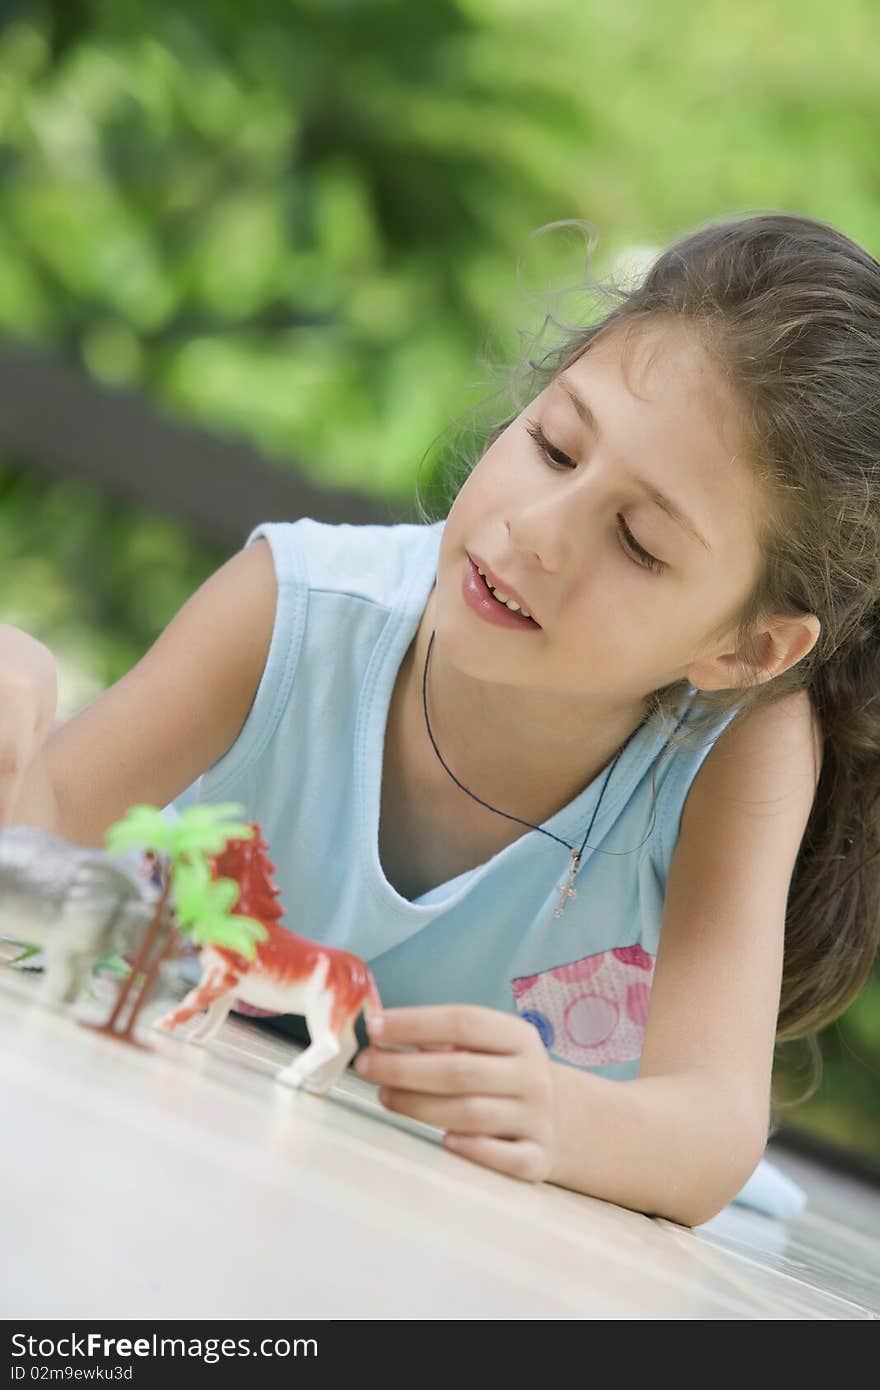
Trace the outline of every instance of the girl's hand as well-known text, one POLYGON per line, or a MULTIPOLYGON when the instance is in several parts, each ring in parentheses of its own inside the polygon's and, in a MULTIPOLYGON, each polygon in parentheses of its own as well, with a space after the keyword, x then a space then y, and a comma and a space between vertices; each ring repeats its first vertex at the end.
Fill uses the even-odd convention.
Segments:
POLYGON ((503 1011, 470 1005, 444 1005, 387 1009, 367 1026, 372 1045, 360 1053, 354 1065, 357 1073, 380 1085, 379 1098, 386 1108, 445 1130, 444 1145, 472 1161, 528 1181, 544 1181, 552 1171, 556 1155, 556 1126, 552 1064, 534 1025, 503 1011), (412 1046, 414 1051, 385 1050, 412 1046))

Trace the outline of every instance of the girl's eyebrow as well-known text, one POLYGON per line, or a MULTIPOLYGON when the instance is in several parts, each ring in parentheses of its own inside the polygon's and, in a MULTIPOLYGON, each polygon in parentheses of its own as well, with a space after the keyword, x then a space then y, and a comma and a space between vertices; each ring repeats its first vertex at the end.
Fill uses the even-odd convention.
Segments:
MULTIPOLYGON (((683 509, 654 485, 645 479, 637 477, 633 480, 650 499, 705 548, 711 554, 712 548, 683 509)), ((563 375, 556 379, 556 384, 560 386, 570 401, 584 426, 599 440, 601 433, 598 422, 593 411, 563 375)))

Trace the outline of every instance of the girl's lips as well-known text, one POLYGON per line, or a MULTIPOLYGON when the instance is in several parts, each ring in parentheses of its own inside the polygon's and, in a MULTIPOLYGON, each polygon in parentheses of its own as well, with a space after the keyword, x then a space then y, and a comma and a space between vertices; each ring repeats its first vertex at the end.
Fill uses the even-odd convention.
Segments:
POLYGON ((541 630, 540 625, 531 618, 526 618, 520 613, 509 609, 494 597, 468 555, 462 583, 462 596, 466 604, 481 618, 496 625, 513 629, 523 632, 529 631, 534 632, 541 630))

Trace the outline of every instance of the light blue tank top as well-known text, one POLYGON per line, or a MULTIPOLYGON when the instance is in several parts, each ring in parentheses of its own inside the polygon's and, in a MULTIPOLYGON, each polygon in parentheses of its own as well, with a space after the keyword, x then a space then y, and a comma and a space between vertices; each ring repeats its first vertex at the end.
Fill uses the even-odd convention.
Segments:
MULTIPOLYGON (((618 1079, 637 1075, 670 861, 688 788, 729 715, 688 748, 663 751, 671 726, 647 723, 637 730, 610 776, 570 899, 561 918, 553 915, 571 863, 567 846, 530 829, 488 860, 409 901, 387 881, 379 860, 378 839, 384 733, 395 680, 433 587, 444 520, 430 525, 333 525, 305 519, 257 526, 246 544, 263 535, 271 547, 278 583, 277 609, 266 666, 246 722, 229 750, 165 809, 169 814, 199 802, 240 801, 268 840, 287 927, 306 937, 353 951, 369 963, 386 1006, 463 1002, 519 1013, 534 1023, 554 1058, 618 1079)), ((542 825, 569 845, 581 846, 605 781, 607 766, 572 800, 542 825)), ((686 724, 693 686, 680 706, 686 724)))
MULTIPOLYGON (((618 1080, 637 1077, 668 873, 688 789, 733 711, 683 746, 664 750, 671 726, 685 732, 695 689, 689 686, 680 706, 683 725, 647 723, 636 731, 610 776, 576 882, 577 894, 559 919, 553 915, 571 862, 567 847, 530 830, 485 862, 409 901, 388 883, 379 860, 378 839, 384 733, 395 680, 433 587, 444 520, 430 525, 331 525, 307 519, 257 526, 246 544, 263 535, 271 547, 278 583, 275 621, 266 665, 250 711, 235 742, 220 759, 164 809, 169 816, 198 802, 241 801, 245 819, 258 821, 268 842, 288 926, 301 935, 354 951, 369 963, 386 1006, 466 1001, 517 1013, 536 1025, 551 1057, 618 1080)), ((733 1201, 785 1219, 798 1214, 807 1198, 798 1186, 764 1158, 733 1201)), ((542 826, 569 844, 580 848, 604 784, 608 767, 542 826)))

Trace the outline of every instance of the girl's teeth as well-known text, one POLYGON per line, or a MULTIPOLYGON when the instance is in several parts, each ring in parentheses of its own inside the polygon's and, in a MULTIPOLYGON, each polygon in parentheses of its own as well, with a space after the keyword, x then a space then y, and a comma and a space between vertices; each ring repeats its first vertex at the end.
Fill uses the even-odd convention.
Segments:
POLYGON ((483 571, 478 569, 478 573, 483 577, 489 590, 498 601, 504 604, 512 611, 519 612, 524 616, 530 618, 531 616, 526 610, 522 609, 516 601, 505 596, 499 591, 492 588, 487 579, 483 571))

